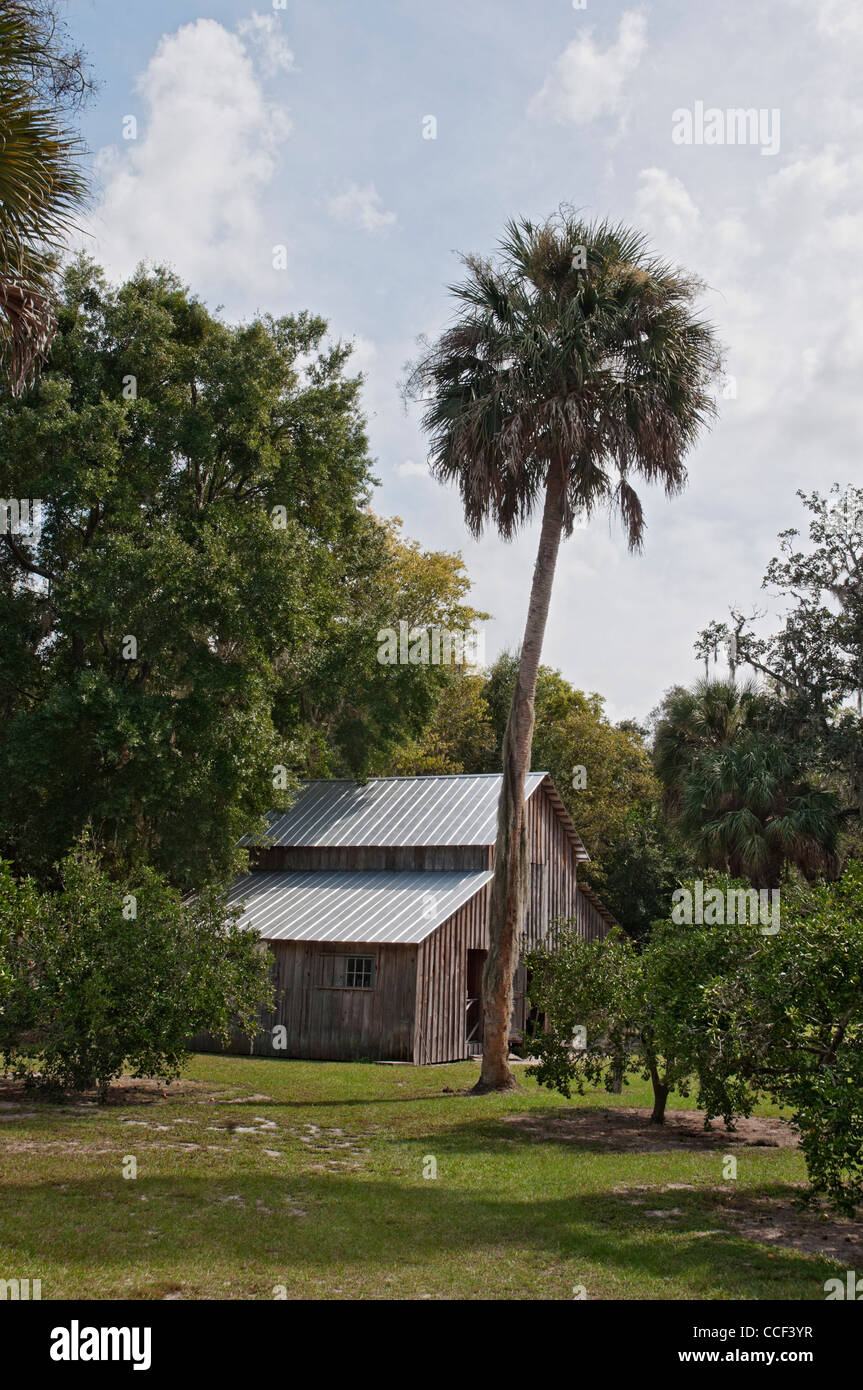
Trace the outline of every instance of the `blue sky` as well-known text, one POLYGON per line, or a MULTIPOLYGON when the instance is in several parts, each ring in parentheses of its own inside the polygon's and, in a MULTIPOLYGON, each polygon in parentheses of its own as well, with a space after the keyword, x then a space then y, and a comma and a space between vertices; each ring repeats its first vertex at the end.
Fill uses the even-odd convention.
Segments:
POLYGON ((491 251, 509 216, 545 217, 563 202, 640 225, 663 253, 704 278, 703 306, 726 346, 728 378, 717 424, 690 458, 690 486, 680 499, 648 494, 646 551, 630 557, 619 530, 600 518, 568 540, 561 556, 544 657, 577 686, 604 694, 612 717, 645 716, 667 686, 697 673, 691 650, 697 630, 732 604, 775 607, 758 589, 777 532, 803 518, 794 492, 859 481, 863 344, 861 69, 863 9, 856 0, 730 0, 717 7, 666 0, 648 4, 554 1, 288 0, 284 8, 227 1, 119 6, 114 0, 69 0, 69 24, 90 53, 102 89, 83 120, 97 181, 86 246, 119 279, 142 258, 171 262, 196 292, 231 318, 308 308, 327 317, 335 335, 355 340, 380 488, 374 506, 430 548, 461 549, 475 583, 473 601, 493 615, 485 636, 488 655, 520 640, 537 535, 529 529, 508 546, 492 534, 475 543, 466 535, 457 494, 427 477, 418 419, 403 410, 396 384, 419 335, 438 332, 452 311, 445 287, 459 275, 457 251, 491 251), (779 143, 678 144, 673 138, 674 112, 752 108, 771 121, 779 143), (285 269, 273 267, 273 247, 284 246, 285 269), (135 140, 123 138, 129 115, 138 122, 135 140), (436 120, 436 139, 422 138, 429 115, 436 120))

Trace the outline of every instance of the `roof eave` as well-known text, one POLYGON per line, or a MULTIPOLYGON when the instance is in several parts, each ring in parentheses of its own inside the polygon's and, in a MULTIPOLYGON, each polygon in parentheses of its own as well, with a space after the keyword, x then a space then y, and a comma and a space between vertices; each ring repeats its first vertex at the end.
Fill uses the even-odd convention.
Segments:
POLYGON ((529 795, 528 800, 540 787, 545 790, 567 832, 574 849, 577 862, 590 862, 590 856, 577 831, 569 813, 549 773, 544 773, 543 779, 529 795))
POLYGON ((591 903, 600 916, 611 926, 620 928, 620 924, 618 921, 601 900, 590 887, 579 883, 577 886, 579 892, 583 894, 591 903))

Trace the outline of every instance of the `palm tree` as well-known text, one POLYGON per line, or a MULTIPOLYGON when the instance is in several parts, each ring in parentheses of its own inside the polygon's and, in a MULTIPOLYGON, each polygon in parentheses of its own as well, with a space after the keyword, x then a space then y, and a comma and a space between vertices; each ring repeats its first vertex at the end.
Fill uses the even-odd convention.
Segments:
POLYGON ((13 394, 19 394, 50 343, 53 331, 53 276, 56 257, 72 224, 71 215, 85 194, 85 181, 76 164, 81 149, 75 137, 65 130, 57 110, 63 103, 63 91, 58 89, 59 65, 67 60, 54 46, 54 30, 46 27, 51 7, 25 3, 21 0, 0 0, 0 369, 13 394))
POLYGON ((458 482, 469 529, 478 536, 490 519, 507 540, 542 507, 541 530, 518 669, 502 751, 502 785, 489 916, 489 948, 483 979, 484 1048, 479 1090, 502 1089, 516 1084, 507 1063, 513 975, 518 960, 527 878, 524 784, 531 757, 535 688, 559 545, 577 519, 608 503, 623 517, 630 548, 640 548, 645 527, 641 502, 629 479, 635 474, 676 494, 685 483, 684 458, 714 408, 708 389, 720 366, 712 329, 692 314, 699 282, 652 255, 642 234, 606 222, 586 223, 564 210, 541 226, 525 220, 508 224, 495 261, 466 256, 467 279, 451 288, 459 305, 455 321, 412 369, 411 390, 427 402, 422 421, 430 437, 430 466, 438 479, 458 482))
POLYGON ((833 794, 809 785, 801 766, 800 749, 787 707, 753 682, 702 680, 692 691, 677 688, 667 695, 656 730, 653 759, 664 790, 664 806, 705 863, 751 881, 758 888, 778 888, 785 864, 793 864, 808 876, 832 869, 839 828, 838 805, 833 794))

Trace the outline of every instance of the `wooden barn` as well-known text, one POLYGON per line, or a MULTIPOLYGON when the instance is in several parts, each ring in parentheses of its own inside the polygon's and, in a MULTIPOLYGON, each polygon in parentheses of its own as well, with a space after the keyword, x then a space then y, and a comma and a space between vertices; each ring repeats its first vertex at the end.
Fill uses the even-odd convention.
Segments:
MULTIPOLYGON (((231 1050, 265 1055, 322 1060, 388 1060, 424 1064, 462 1059, 482 1051, 481 976, 488 943, 486 908, 492 872, 500 775, 375 778, 364 784, 336 780, 307 782, 288 812, 271 814, 266 843, 256 848, 253 872, 232 885, 231 902, 243 906, 243 923, 257 929, 272 953, 276 1003, 253 1040, 236 1038, 231 1050)), ((530 773, 525 790, 532 880, 524 938, 528 945, 541 940, 556 917, 574 918, 586 937, 603 936, 614 920, 588 888, 577 883, 577 867, 589 857, 549 775, 530 773)), ((517 1039, 525 1026, 524 966, 518 972, 512 1030, 517 1039)))

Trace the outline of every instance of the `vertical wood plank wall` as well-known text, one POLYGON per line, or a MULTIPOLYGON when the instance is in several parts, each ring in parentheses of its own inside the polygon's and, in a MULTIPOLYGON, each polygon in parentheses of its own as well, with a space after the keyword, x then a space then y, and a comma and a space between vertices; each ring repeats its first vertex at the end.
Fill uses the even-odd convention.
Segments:
POLYGON ((459 1059, 466 1056, 467 950, 487 948, 487 911, 488 889, 487 885, 417 947, 416 1025, 414 1035, 414 1059, 419 1065, 459 1059))
MULTIPOLYGON (((232 1053, 316 1060, 370 1060, 413 1061, 417 946, 352 943, 348 946, 316 942, 273 942, 268 945, 273 958, 272 975, 276 1004, 274 1011, 262 1015, 259 1030, 253 1040, 236 1030, 227 1050, 232 1053), (375 962, 374 987, 369 990, 320 987, 322 954, 374 956, 375 962), (287 1035, 285 1049, 274 1047, 273 1026, 284 1025, 287 1035)), ((213 1040, 201 1035, 191 1041, 196 1051, 222 1050, 213 1040)))
POLYGON ((430 871, 462 870, 471 872, 485 870, 489 865, 490 853, 489 846, 406 846, 390 848, 373 846, 307 847, 270 847, 256 851, 253 871, 274 872, 399 870, 430 871))
POLYGON ((576 908, 575 919, 581 936, 588 940, 601 939, 609 932, 609 922, 601 914, 590 900, 583 893, 579 892, 576 908))
POLYGON ((576 916, 579 896, 577 889, 577 862, 573 846, 551 800, 541 786, 527 802, 527 829, 531 871, 530 894, 525 924, 525 939, 528 947, 535 945, 546 935, 549 922, 560 916, 568 918, 576 916))

